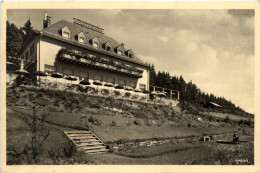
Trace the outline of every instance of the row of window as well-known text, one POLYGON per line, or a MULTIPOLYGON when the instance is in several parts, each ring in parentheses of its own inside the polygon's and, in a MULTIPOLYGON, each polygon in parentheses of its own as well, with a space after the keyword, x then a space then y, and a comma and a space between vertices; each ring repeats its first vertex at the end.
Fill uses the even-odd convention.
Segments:
POLYGON ((29 56, 30 53, 30 55, 31 57, 34 53, 34 45, 33 43, 30 47, 30 50, 28 50, 25 52, 26 53, 22 55, 21 58, 27 60, 28 60, 29 56), (29 52, 29 51, 30 51, 31 52, 29 52))
MULTIPOLYGON (((108 76, 105 77, 101 75, 97 74, 93 74, 93 80, 98 80, 106 82, 115 84, 116 83, 116 79, 114 77, 108 76)), ((123 79, 118 79, 118 84, 125 86, 129 86, 133 88, 136 88, 136 82, 130 81, 127 84, 127 81, 123 79)), ((45 64, 45 72, 55 72, 56 70, 56 66, 52 66, 52 65, 45 64)), ((67 68, 63 68, 62 74, 63 73, 65 75, 74 75, 74 70, 72 69, 67 68)), ((85 78, 89 78, 89 74, 88 72, 80 71, 79 74, 79 79, 81 80, 85 78)), ((141 90, 145 90, 146 89, 146 85, 144 84, 140 84, 139 87, 141 90)))
MULTIPOLYGON (((71 32, 68 28, 69 27, 64 27, 63 29, 62 27, 61 33, 62 37, 67 38, 65 39, 70 39, 71 35, 70 36, 71 32)), ((91 43, 93 47, 97 49, 101 47, 100 42, 97 37, 95 37, 89 42, 91 43)), ((86 43, 86 36, 82 33, 84 32, 80 32, 77 36, 77 38, 78 42, 82 44, 86 43)), ((109 41, 104 44, 103 43, 103 48, 107 51, 111 52, 112 50, 112 45, 109 41)), ((115 48, 115 52, 119 55, 123 55, 123 44, 122 44, 115 48)), ((133 58, 133 52, 130 48, 129 50, 125 51, 125 55, 130 58, 133 58)))

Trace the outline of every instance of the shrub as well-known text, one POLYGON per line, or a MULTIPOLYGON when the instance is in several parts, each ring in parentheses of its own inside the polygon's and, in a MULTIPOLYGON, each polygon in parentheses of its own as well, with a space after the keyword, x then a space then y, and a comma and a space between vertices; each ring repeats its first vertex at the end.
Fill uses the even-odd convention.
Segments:
POLYGON ((131 95, 131 93, 130 92, 126 92, 125 95, 125 97, 129 98, 131 95))
POLYGON ((91 124, 100 126, 101 125, 101 121, 91 116, 88 120, 88 122, 92 123, 91 124))
POLYGON ((135 119, 133 123, 136 125, 138 125, 142 126, 143 124, 143 122, 141 120, 137 119, 135 119))
POLYGON ((120 91, 114 91, 114 95, 116 96, 120 96, 120 91))
POLYGON ((109 90, 107 89, 102 89, 101 92, 103 95, 109 95, 109 90))
POLYGON ((126 124, 127 126, 131 126, 133 123, 130 119, 126 124))
POLYGON ((229 123, 230 121, 230 117, 228 116, 226 116, 224 120, 225 123, 229 123))
POLYGON ((111 126, 117 126, 117 122, 113 121, 112 120, 111 126))

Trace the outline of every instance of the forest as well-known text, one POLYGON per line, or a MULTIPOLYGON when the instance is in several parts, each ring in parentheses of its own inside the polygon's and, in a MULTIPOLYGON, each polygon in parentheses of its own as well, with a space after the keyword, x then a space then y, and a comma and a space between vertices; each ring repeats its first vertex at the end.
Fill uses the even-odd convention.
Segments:
POLYGON ((253 117, 254 115, 247 112, 238 106, 235 105, 231 100, 229 101, 223 97, 218 97, 211 93, 206 93, 200 90, 192 81, 188 82, 185 81, 182 75, 178 77, 179 76, 171 76, 168 72, 164 72, 158 71, 158 73, 157 74, 153 64, 150 64, 150 85, 166 88, 174 90, 178 90, 180 93, 180 101, 179 106, 184 110, 188 110, 192 113, 194 113, 202 111, 217 111, 223 113, 233 114, 241 116, 249 117, 253 117), (210 102, 213 102, 217 104, 222 106, 223 107, 217 109, 213 109, 209 107, 205 107, 205 105, 210 102))

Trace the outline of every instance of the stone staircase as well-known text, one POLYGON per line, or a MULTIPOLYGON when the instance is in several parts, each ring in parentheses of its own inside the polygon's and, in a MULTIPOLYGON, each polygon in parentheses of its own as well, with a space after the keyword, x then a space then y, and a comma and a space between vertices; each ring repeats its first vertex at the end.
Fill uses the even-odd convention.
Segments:
POLYGON ((77 150, 82 151, 85 153, 92 154, 107 152, 108 150, 106 146, 104 144, 95 134, 90 131, 64 131, 65 135, 74 143, 77 148, 77 150))

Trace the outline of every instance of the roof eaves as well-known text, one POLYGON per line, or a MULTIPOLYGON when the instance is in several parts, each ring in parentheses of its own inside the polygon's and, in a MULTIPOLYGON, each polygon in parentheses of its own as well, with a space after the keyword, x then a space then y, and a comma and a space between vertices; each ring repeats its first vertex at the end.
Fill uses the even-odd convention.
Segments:
POLYGON ((43 32, 43 36, 49 37, 55 39, 69 43, 80 47, 87 48, 93 51, 97 51, 101 53, 115 57, 120 59, 123 60, 138 64, 139 65, 146 67, 148 67, 150 66, 142 62, 139 62, 135 60, 131 59, 127 59, 116 54, 110 53, 106 51, 98 49, 96 49, 92 47, 87 45, 83 45, 75 42, 71 40, 66 40, 59 37, 54 34, 45 32, 43 32))

